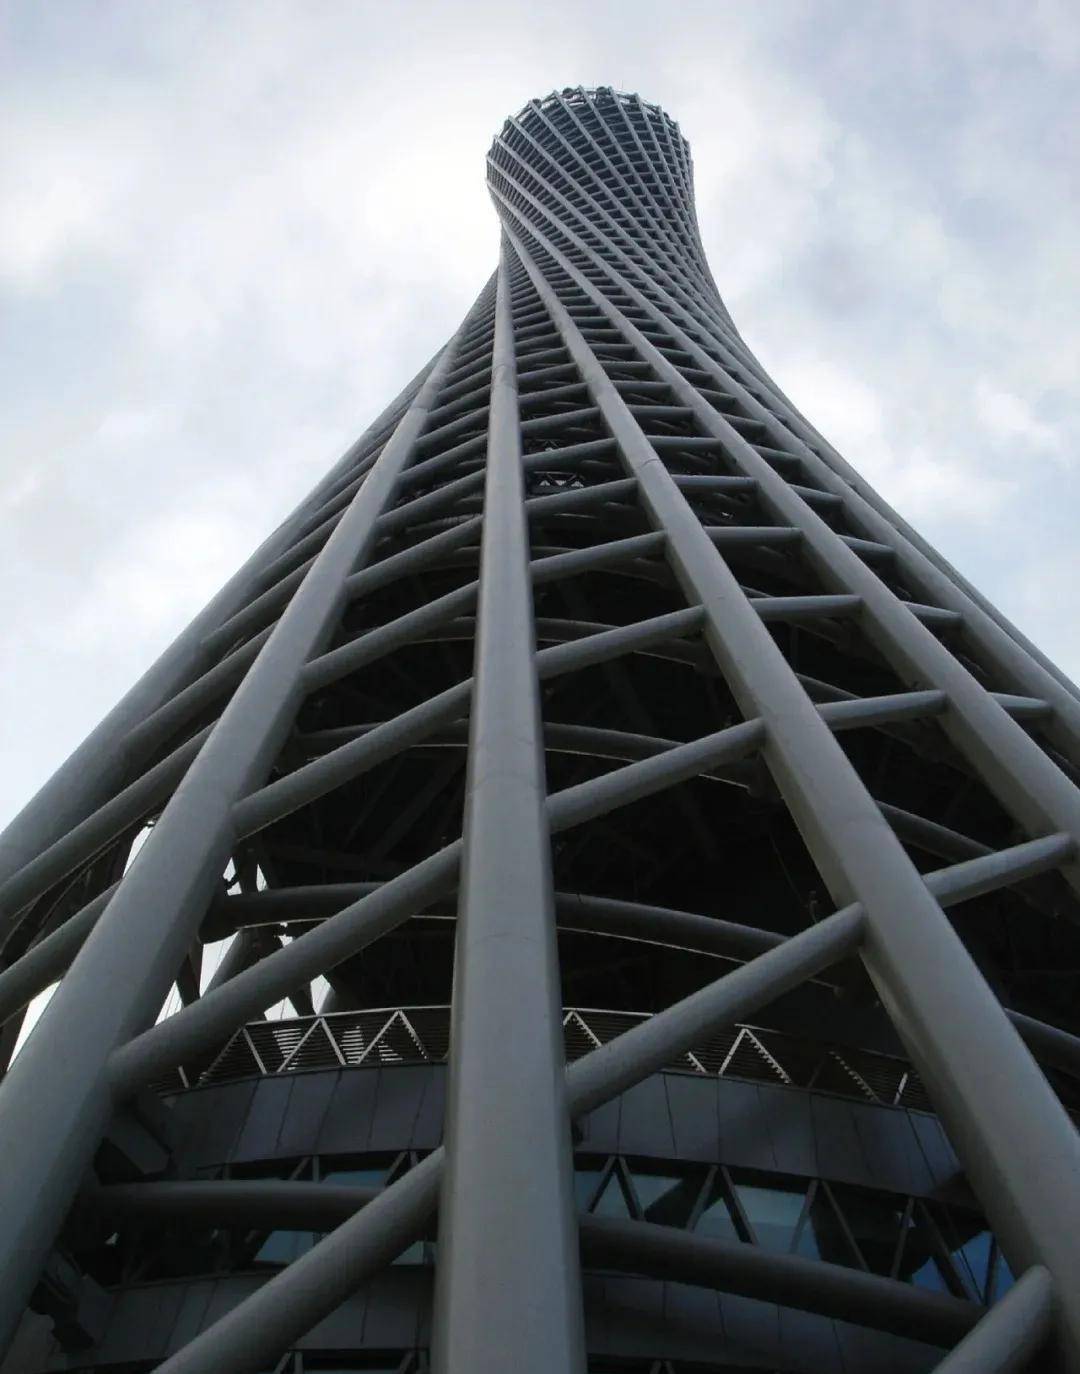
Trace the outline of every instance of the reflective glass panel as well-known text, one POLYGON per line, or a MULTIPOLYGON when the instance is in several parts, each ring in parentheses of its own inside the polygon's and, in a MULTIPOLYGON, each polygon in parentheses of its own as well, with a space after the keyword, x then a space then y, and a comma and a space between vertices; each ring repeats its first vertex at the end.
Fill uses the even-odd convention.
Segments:
POLYGON ((757 1241, 763 1248, 783 1252, 791 1249, 805 1200, 806 1190, 805 1185, 765 1182, 756 1176, 752 1182, 748 1175, 733 1175, 733 1184, 738 1199, 750 1223, 757 1241))
POLYGON ((839 1185, 829 1185, 862 1256, 871 1272, 886 1276, 891 1274, 897 1250, 904 1210, 904 1201, 895 1195, 877 1194, 856 1188, 839 1185))
POLYGON ((954 1250, 949 1245, 952 1261, 966 1285, 970 1285, 972 1294, 983 1301, 987 1300, 987 1290, 993 1240, 991 1233, 984 1228, 965 1241, 960 1242, 954 1250))
POLYGON ((924 1289, 941 1293, 950 1293, 952 1289, 937 1239, 922 1208, 916 1205, 909 1219, 902 1252, 898 1277, 924 1289))
POLYGON ((603 1172, 602 1167, 575 1170, 574 1181, 576 1203, 579 1210, 585 1210, 594 1196, 603 1172))
POLYGON ((390 1171, 389 1166, 368 1168, 334 1168, 324 1171, 321 1175, 320 1181, 337 1185, 376 1188, 380 1188, 385 1185, 390 1171))
POLYGON ((312 1248, 315 1242, 315 1234, 310 1232, 280 1230, 269 1233, 252 1258, 254 1264, 272 1266, 283 1266, 290 1263, 301 1254, 312 1248))
POLYGON ((662 1225, 685 1227, 700 1191, 701 1175, 699 1170, 660 1170, 631 1161, 630 1166, 634 1188, 645 1220, 662 1225))
POLYGON ((397 1157, 393 1155, 342 1155, 338 1156, 325 1156, 320 1159, 320 1181, 345 1186, 358 1186, 380 1188, 386 1184, 397 1157))
POLYGON ((858 1263, 847 1236, 834 1208, 824 1188, 819 1186, 798 1237, 796 1252, 808 1258, 821 1259, 831 1263, 852 1266, 858 1263))
POLYGON ((994 1270, 993 1295, 993 1302, 999 1300, 1015 1283, 1015 1277, 999 1247, 995 1246, 996 1254, 996 1260, 994 1270))
POLYGON ((914 1285, 939 1293, 946 1294, 950 1292, 949 1286, 946 1280, 939 1260, 935 1256, 930 1256, 917 1265, 919 1266, 900 1276, 906 1278, 914 1285))
POLYGON ((598 1199, 591 1209, 594 1214, 609 1217, 627 1218, 632 1215, 628 1200, 622 1185, 618 1170, 613 1170, 598 1199))
POLYGON ((714 1237, 721 1240, 742 1241, 743 1237, 737 1227, 719 1175, 712 1186, 704 1207, 694 1227, 696 1233, 714 1237))

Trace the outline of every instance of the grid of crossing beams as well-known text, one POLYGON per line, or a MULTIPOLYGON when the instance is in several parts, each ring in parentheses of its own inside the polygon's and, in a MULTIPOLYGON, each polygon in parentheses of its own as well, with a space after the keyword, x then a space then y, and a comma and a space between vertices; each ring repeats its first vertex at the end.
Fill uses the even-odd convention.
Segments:
MULTIPOLYGON (((742 343, 712 284, 696 225, 687 144, 664 114, 634 97, 578 90, 533 103, 507 124, 491 152, 489 180, 504 230, 500 267, 454 338, 24 812, 0 845, 6 967, 0 975, 0 1006, 14 1028, 28 999, 59 978, 57 993, 0 1087, 1 1314, 11 1332, 117 1104, 455 890, 458 927, 446 1145, 379 1194, 333 1197, 336 1230, 160 1366, 170 1374, 260 1370, 440 1217, 434 1359, 439 1371, 584 1368, 578 1238, 589 1261, 727 1288, 958 1346, 941 1368, 1007 1369, 1001 1351, 1036 1349, 1049 1329, 1070 1367, 1080 1369, 1080 1314, 1065 1299, 1080 1259, 1080 1150, 1074 1128, 1022 1041, 1056 1062, 1080 1063, 1072 1036, 1001 1008, 942 911, 950 904, 1054 871, 1079 891, 1080 794, 1057 756, 1080 760, 1080 702, 1064 681, 896 519, 789 406, 742 343), (569 1124, 729 1025, 858 955, 928 1089, 1020 1281, 990 1312, 837 1266, 745 1251, 651 1226, 577 1220, 572 1207, 569 1124), (837 907, 785 941, 726 932, 739 967, 567 1066, 563 1061, 550 838, 688 781, 757 764, 767 769, 837 907), (200 996, 192 952, 222 909, 221 880, 242 842, 418 744, 468 730, 464 832, 399 873, 347 896, 285 945, 238 934, 225 971, 200 996), (896 730, 931 720, 1017 826, 1016 845, 963 852, 931 875, 919 872, 901 842, 903 821, 876 802, 835 736, 846 729, 896 730), (730 689, 742 718, 684 742, 544 725, 541 685, 574 671, 647 653, 711 664, 730 689), (303 703, 405 646, 451 630, 473 643, 474 674, 385 719, 320 742, 296 740, 303 703), (683 607, 623 624, 546 623, 533 612, 536 588, 600 568, 675 579, 683 607), (852 623, 904 686, 897 692, 824 698, 788 661, 769 627, 779 621, 831 632, 852 623), (342 633, 348 608, 416 571, 460 558, 476 562, 475 579, 366 631, 342 633), (631 510, 634 533, 539 553, 528 536, 538 517, 631 510), (797 555, 808 573, 805 595, 758 594, 732 567, 748 545, 767 558, 797 555), (549 794, 544 751, 564 746, 618 764, 549 794), (114 850, 152 818, 137 860, 118 874, 114 850), (998 685, 991 691, 947 640, 956 633, 998 685), (750 493, 759 514, 751 524, 728 502, 750 493), (187 1004, 156 1021, 174 983, 187 1004), (526 1023, 531 1034, 507 1051, 507 1028, 526 1023)), ((236 1208, 227 1183, 136 1187, 138 1206, 236 1208)), ((244 1195, 263 1220, 315 1205, 269 1183, 244 1195)), ((643 911, 636 920, 663 938, 665 915, 643 911)))

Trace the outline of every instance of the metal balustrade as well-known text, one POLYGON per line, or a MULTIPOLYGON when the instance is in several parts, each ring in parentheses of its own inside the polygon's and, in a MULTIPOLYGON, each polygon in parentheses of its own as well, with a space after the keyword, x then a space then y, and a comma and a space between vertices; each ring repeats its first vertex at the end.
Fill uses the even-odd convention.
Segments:
MULTIPOLYGON (((450 1005, 430 1005, 338 1012, 317 1016, 248 1022, 206 1063, 178 1067, 152 1084, 161 1095, 258 1076, 319 1070, 446 1062, 450 1046, 450 1005)), ((663 1071, 734 1078, 805 1088, 862 1101, 932 1112, 932 1105, 916 1071, 901 1057, 824 1043, 755 1024, 736 1024, 675 1059, 663 1071)), ((562 1022, 567 1062, 574 1061, 648 1019, 649 1014, 590 1008, 565 1008, 562 1022)))

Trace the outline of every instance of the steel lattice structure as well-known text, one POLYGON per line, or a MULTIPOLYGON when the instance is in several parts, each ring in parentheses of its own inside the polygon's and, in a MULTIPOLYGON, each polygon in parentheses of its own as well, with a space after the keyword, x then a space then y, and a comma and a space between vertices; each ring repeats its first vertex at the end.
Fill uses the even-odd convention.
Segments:
MULTIPOLYGON (((324 1368, 327 1350, 375 1360, 377 1318, 415 1278, 423 1315, 430 1265, 376 1277, 415 1242, 436 1239, 430 1356, 437 1371, 477 1374, 601 1368, 708 1368, 1019 1370, 1032 1358, 1080 1371, 1080 1171, 1077 1013, 1080 701, 1071 685, 866 486, 772 383, 737 333, 704 261, 686 140, 659 108, 606 88, 555 93, 508 120, 489 152, 489 186, 503 228, 499 268, 452 339, 26 807, 0 843, 5 1048, 9 1054, 31 998, 59 986, 0 1087, 0 1307, 14 1368, 158 1368, 171 1374, 324 1368), (935 1141, 949 1185, 894 1184, 884 1154, 867 1187, 821 1133, 842 1109, 869 1136, 935 1141), (749 1091, 759 1113, 815 1131, 816 1177, 782 1162, 795 1126, 750 1158, 749 1091), (447 1084, 430 1128, 385 1125, 399 1084, 447 1084), (246 1159, 205 1143, 239 1102, 265 1102, 292 1093, 271 1127, 245 1105, 246 1159), (378 1082, 384 1161, 363 1102, 378 1082), (692 1322, 677 1302, 718 1293, 692 1322), (210 978, 202 952, 230 940, 210 978), (348 1324, 363 1289, 369 1326, 348 1324), (305 1234, 281 1264, 272 1245, 305 1234)), ((428 1342, 425 1314, 400 1368, 414 1368, 428 1342)))

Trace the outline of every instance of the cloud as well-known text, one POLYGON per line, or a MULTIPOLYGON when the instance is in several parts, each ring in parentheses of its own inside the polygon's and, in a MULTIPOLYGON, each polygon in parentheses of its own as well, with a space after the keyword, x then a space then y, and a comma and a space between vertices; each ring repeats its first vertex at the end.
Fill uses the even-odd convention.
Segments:
POLYGON ((912 425, 896 431, 890 429, 891 409, 880 395, 857 376, 824 359, 793 359, 784 369, 790 395, 805 413, 811 413, 815 424, 892 506, 916 522, 945 519, 951 526, 962 520, 987 530, 1005 510, 1018 489, 1018 482, 1006 472, 994 472, 968 451, 941 437, 935 445, 912 425))
POLYGON ((125 161, 103 151, 80 150, 72 138, 70 123, 75 111, 25 109, 14 112, 17 136, 5 140, 0 163, 0 281, 10 290, 31 292, 52 287, 59 272, 76 270, 85 255, 108 250, 113 237, 112 224, 124 186, 131 181, 135 169, 125 161))
POLYGON ((1034 642, 1068 673, 1074 682, 1080 683, 1080 618, 1071 613, 1076 588, 1080 583, 1080 550, 1058 547, 1029 557, 1015 569, 1015 575, 1003 589, 999 607, 1013 622, 1021 626, 1034 642))
POLYGON ((975 388, 975 414, 988 434, 997 442, 1004 445, 1018 444, 1056 458, 1062 457, 1062 435, 1055 426, 1038 419, 1022 398, 994 387, 981 378, 975 388))

